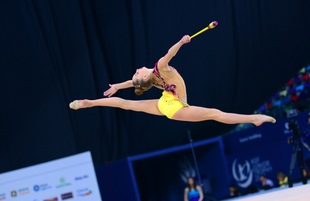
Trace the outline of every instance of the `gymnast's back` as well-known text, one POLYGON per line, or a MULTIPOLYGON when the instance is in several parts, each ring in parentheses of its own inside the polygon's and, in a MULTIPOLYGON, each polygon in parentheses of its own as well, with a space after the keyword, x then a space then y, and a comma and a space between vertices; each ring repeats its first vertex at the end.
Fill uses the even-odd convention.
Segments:
POLYGON ((158 83, 154 85, 158 88, 165 90, 165 88, 163 87, 166 83, 166 88, 168 84, 171 90, 170 93, 176 92, 174 93, 174 97, 180 101, 184 106, 187 106, 187 102, 186 87, 185 83, 182 77, 175 68, 172 67, 168 65, 167 67, 163 68, 157 68, 157 66, 156 64, 154 71, 157 69, 159 73, 162 78, 156 77, 154 81, 156 83, 158 83), (175 85, 175 89, 173 91, 173 86, 171 85, 175 85))

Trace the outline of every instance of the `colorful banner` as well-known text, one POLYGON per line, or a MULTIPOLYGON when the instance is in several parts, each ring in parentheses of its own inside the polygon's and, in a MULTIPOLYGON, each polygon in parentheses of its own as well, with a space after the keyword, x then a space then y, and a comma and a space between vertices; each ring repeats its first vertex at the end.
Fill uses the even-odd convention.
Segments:
POLYGON ((69 200, 76 201, 95 200, 101 201, 101 198, 90 152, 85 152, 80 154, 79 154, 48 162, 0 174, 0 200, 28 201, 56 201, 69 200))

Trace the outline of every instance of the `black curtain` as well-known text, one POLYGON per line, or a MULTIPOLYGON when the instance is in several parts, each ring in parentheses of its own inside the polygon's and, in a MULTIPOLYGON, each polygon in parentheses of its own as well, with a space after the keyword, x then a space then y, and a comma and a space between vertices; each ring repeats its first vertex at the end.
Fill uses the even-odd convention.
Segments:
MULTIPOLYGON (((209 30, 193 39, 190 43, 183 46, 170 64, 178 69, 186 82, 189 104, 221 109, 226 112, 251 114, 280 88, 295 73, 310 61, 310 14, 310 0, 289 1, 264 0, 260 1, 235 1, 229 0, 207 1, 183 1, 177 0, 137 1, 39 0, 0 0, 1 121, 0 148, 1 159, 0 172, 11 170, 90 150, 96 166, 128 156, 187 143, 187 129, 191 130, 194 141, 208 138, 225 133, 233 127, 212 121, 196 123, 177 122, 163 117, 111 108, 94 108, 75 111, 69 109, 68 104, 75 99, 94 99, 101 98, 109 83, 117 83, 130 79, 136 68, 143 66, 152 67, 167 50, 185 34, 192 35, 205 27, 214 19, 220 23, 215 29, 209 30)), ((162 92, 154 88, 140 97, 134 95, 133 89, 128 89, 117 92, 116 96, 134 100, 159 98, 162 92)))

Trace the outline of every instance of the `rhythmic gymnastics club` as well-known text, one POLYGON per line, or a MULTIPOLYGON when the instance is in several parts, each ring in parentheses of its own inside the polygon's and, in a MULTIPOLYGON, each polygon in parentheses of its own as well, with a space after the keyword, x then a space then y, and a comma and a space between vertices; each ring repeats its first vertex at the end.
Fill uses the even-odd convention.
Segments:
POLYGON ((195 37, 196 36, 209 29, 212 29, 218 25, 218 22, 216 21, 214 21, 210 23, 209 26, 203 29, 190 37, 191 38, 195 37))

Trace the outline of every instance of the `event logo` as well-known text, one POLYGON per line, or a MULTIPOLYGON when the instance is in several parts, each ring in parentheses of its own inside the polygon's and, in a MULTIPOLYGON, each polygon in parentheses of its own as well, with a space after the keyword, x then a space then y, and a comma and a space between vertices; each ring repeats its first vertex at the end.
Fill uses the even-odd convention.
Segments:
POLYGON ((0 200, 5 200, 6 198, 5 193, 1 194, 0 195, 0 200))
POLYGON ((56 197, 48 199, 46 199, 42 200, 45 201, 58 201, 58 198, 56 197))
POLYGON ((77 195, 81 197, 87 196, 91 194, 93 192, 87 188, 85 188, 77 190, 77 195))
POLYGON ((252 167, 251 169, 253 173, 255 182, 259 182, 260 175, 265 175, 270 172, 272 172, 273 168, 270 161, 268 160, 261 161, 259 157, 260 156, 257 156, 250 159, 251 167, 252 167))
POLYGON ((249 161, 245 160, 244 164, 237 163, 237 159, 234 160, 232 166, 232 173, 234 178, 237 182, 240 187, 245 188, 249 186, 252 182, 259 182, 259 179, 260 175, 267 174, 267 173, 272 172, 273 168, 270 161, 269 160, 265 160, 261 161, 259 156, 255 156, 255 157, 249 159, 249 161))
POLYGON ((71 186, 71 183, 68 183, 64 181, 66 180, 62 177, 61 179, 60 177, 60 182, 61 184, 56 186, 56 189, 68 186, 71 186))
POLYGON ((30 193, 30 192, 28 187, 24 188, 18 190, 19 195, 22 195, 20 196, 25 195, 30 193))
POLYGON ((53 188, 47 184, 41 184, 39 185, 35 185, 33 188, 33 190, 37 192, 39 191, 43 191, 53 188))
POLYGON ((73 196, 72 192, 70 192, 68 193, 62 194, 61 196, 62 200, 69 199, 69 198, 73 198, 73 196))
POLYGON ((234 178, 237 182, 240 187, 245 188, 247 187, 252 183, 253 179, 253 173, 251 169, 249 161, 245 160, 245 163, 243 164, 237 163, 237 159, 235 159, 232 166, 232 173, 234 178))
POLYGON ((85 175, 81 176, 75 177, 75 181, 84 180, 82 179, 87 179, 88 177, 88 175, 85 175))
POLYGON ((11 196, 13 197, 17 197, 17 193, 14 189, 12 192, 11 190, 11 196))

